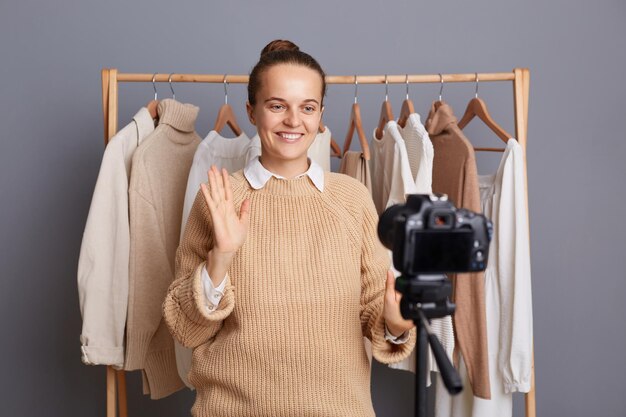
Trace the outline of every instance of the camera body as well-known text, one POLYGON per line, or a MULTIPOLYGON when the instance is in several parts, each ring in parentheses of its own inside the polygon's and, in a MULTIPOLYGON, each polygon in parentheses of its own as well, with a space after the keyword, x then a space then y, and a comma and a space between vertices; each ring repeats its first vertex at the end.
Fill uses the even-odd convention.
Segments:
POLYGON ((406 204, 390 206, 381 216, 378 226, 378 234, 383 245, 393 251, 393 266, 404 275, 410 277, 425 274, 465 272, 483 271, 487 266, 489 246, 493 232, 493 225, 484 215, 464 209, 457 209, 448 199, 446 195, 434 194, 412 194, 407 196, 406 204))

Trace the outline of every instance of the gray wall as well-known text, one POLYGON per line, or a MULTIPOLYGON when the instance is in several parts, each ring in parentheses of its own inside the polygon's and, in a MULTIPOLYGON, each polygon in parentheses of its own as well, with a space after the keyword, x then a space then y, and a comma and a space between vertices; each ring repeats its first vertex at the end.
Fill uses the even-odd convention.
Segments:
MULTIPOLYGON (((0 313, 3 335, 0 343, 2 414, 8 416, 104 416, 105 402, 104 368, 84 366, 80 361, 79 336, 81 323, 76 286, 76 265, 83 229, 103 149, 100 68, 116 67, 125 72, 247 73, 263 47, 272 38, 287 37, 318 58, 329 74, 431 73, 508 71, 519 65, 532 69, 528 155, 534 298, 537 405, 540 416, 624 416, 625 328, 626 223, 623 219, 626 139, 624 133, 626 82, 621 78, 626 64, 626 3, 622 0, 494 1, 421 2, 413 1, 365 2, 356 1, 278 2, 134 1, 40 1, 0 2, 0 198, 0 313)), ((409 374, 374 367, 373 397, 379 416, 412 416, 412 380, 409 374)), ((187 415, 194 396, 186 391, 156 403, 141 395, 138 375, 128 376, 130 416, 187 415)), ((197 129, 205 135, 223 98, 221 85, 175 85, 178 98, 201 106, 197 129)), ((327 101, 326 122, 340 142, 345 134, 353 87, 332 86, 327 101)), ((497 120, 513 132, 511 84, 482 84, 480 92, 497 120)), ((120 86, 120 128, 153 93, 150 84, 120 86)), ((360 96, 368 132, 373 129, 384 92, 382 86, 362 86, 360 96)), ((447 85, 443 95, 460 114, 474 89, 474 85, 447 85)), ((425 115, 438 90, 438 85, 413 85, 410 92, 418 110, 425 115)), ((249 134, 254 132, 244 119, 244 86, 232 86, 230 98, 249 134)), ((474 122, 467 135, 478 143, 495 145, 498 140, 474 122)), ((390 94, 397 112, 403 98, 404 86, 392 86, 390 94)), ((490 172, 498 164, 494 157, 481 157, 479 171, 490 172)), ((516 399, 515 415, 523 415, 523 403, 516 399)), ((163 98, 168 95, 166 84, 158 85, 163 98)))

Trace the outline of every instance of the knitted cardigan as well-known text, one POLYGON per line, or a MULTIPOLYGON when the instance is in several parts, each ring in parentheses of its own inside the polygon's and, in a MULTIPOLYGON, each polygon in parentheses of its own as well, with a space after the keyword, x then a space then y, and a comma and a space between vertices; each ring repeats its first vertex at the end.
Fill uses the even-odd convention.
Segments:
POLYGON ((415 330, 411 330, 408 342, 401 345, 390 344, 384 337, 383 301, 389 256, 376 237, 377 216, 369 193, 361 183, 343 174, 325 172, 325 188, 321 193, 306 176, 288 180, 271 178, 262 189, 255 190, 249 184, 240 170, 230 178, 236 207, 247 197, 251 202, 251 219, 247 240, 237 253, 228 272, 229 280, 217 310, 212 312, 207 310, 201 275, 207 254, 213 243, 211 218, 201 192, 196 197, 176 259, 176 280, 170 287, 164 305, 164 316, 170 331, 183 345, 194 348, 190 380, 198 391, 192 414, 199 417, 268 416, 374 416, 370 392, 370 365, 363 343, 363 335, 372 341, 374 358, 384 363, 399 361, 409 355, 415 344, 415 330))

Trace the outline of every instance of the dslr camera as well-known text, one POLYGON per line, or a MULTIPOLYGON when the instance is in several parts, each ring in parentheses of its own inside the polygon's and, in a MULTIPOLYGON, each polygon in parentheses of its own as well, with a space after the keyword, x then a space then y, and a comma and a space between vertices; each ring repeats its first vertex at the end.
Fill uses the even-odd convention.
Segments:
POLYGON ((381 216, 378 226, 378 234, 382 244, 393 252, 393 263, 395 268, 408 278, 423 274, 466 272, 483 271, 487 266, 489 244, 493 233, 492 223, 483 215, 464 209, 457 209, 448 199, 446 195, 440 194, 423 195, 419 194, 407 195, 406 204, 390 206, 381 216))
MULTIPOLYGON (((413 320, 417 328, 416 385, 415 409, 418 416, 426 416, 426 393, 427 349, 429 344, 446 388, 452 394, 458 394, 463 388, 462 382, 440 342, 430 328, 430 319, 443 317, 453 314, 456 306, 449 299, 452 293, 452 284, 445 274, 450 273, 483 271, 486 267, 493 230, 492 224, 484 215, 464 209, 457 209, 445 195, 436 194, 424 195, 413 194, 407 196, 406 204, 390 206, 379 218, 378 234, 382 244, 393 252, 393 265, 402 274, 395 280, 395 289, 401 293, 400 310, 403 318, 413 320)), ((472 279, 470 276, 456 279, 472 279)))

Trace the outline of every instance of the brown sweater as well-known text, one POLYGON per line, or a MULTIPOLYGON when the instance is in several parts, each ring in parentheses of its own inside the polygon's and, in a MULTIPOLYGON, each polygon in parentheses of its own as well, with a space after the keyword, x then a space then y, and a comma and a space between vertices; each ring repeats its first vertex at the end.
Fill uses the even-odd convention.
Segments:
POLYGON ((176 259, 177 279, 171 286, 164 304, 164 316, 171 332, 183 345, 194 348, 190 380, 197 389, 197 397, 191 413, 196 417, 277 416, 374 416, 370 393, 370 366, 363 344, 363 335, 372 340, 374 357, 384 363, 399 361, 409 355, 415 343, 414 329, 405 345, 394 345, 384 340, 383 298, 386 273, 389 267, 389 256, 376 237, 377 216, 369 193, 363 185, 346 175, 326 172, 324 191, 320 193, 307 176, 289 180, 270 179, 262 189, 254 190, 239 170, 231 178, 236 208, 246 198, 251 199, 251 222, 246 242, 237 253, 229 270, 229 281, 217 310, 211 313, 207 310, 201 275, 207 253, 213 244, 211 220, 203 196, 199 193, 194 203, 176 259))
MULTIPOLYGON (((433 193, 446 193, 457 208, 464 208, 481 213, 481 208, 476 163, 473 147, 456 124, 457 121, 450 106, 444 103, 438 102, 433 104, 426 125, 434 150, 432 185, 433 193)), ((453 277, 453 299, 457 306, 453 319, 456 342, 455 350, 459 349, 466 365, 470 382, 475 396, 490 400, 490 390, 484 284, 484 272, 468 274, 457 274, 453 277)))
POLYGON ((130 230, 130 258, 129 299, 126 332, 125 370, 144 369, 149 386, 151 397, 155 399, 164 397, 184 386, 177 373, 173 340, 162 320, 161 308, 168 288, 174 278, 174 258, 179 239, 182 211, 188 173, 200 138, 194 130, 198 107, 168 99, 160 101, 158 108, 160 123, 151 135, 144 140, 133 156, 131 179, 129 190, 130 230))

